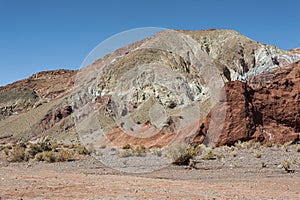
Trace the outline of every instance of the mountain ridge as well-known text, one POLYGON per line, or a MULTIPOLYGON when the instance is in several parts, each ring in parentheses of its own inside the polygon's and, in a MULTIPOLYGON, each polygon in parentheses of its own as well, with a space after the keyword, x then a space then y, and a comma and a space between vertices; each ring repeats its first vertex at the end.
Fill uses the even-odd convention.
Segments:
MULTIPOLYGON (((81 142, 85 143, 96 142, 89 137, 94 134, 98 134, 99 125, 104 130, 119 130, 121 124, 122 131, 132 128, 139 133, 139 124, 146 124, 150 121, 158 129, 170 119, 183 114, 185 119, 178 118, 172 130, 180 130, 194 120, 204 117, 218 100, 212 100, 219 95, 219 90, 226 82, 238 80, 245 82, 253 82, 256 76, 267 73, 271 75, 274 71, 300 60, 299 49, 285 51, 273 46, 259 43, 233 30, 218 30, 188 31, 165 31, 117 50, 109 54, 80 70, 55 70, 36 73, 27 79, 16 82, 0 88, 0 97, 2 105, 0 109, 0 136, 7 136, 3 142, 26 140, 34 140, 46 138, 68 142, 81 142), (155 107, 164 110, 166 117, 160 118, 155 115, 151 116, 151 110, 155 107), (30 120, 31 115, 39 116, 27 125, 19 125, 23 114, 30 120), (12 91, 17 90, 16 94, 19 98, 12 97, 13 101, 4 100, 8 95, 5 91, 12 91), (92 122, 101 124, 94 127, 89 125, 89 115, 94 116, 100 121, 92 122), (182 109, 192 109, 197 107, 198 112, 193 115, 182 113, 182 109), (215 81, 220 88, 213 94, 214 86, 210 85, 210 79, 215 81), (119 100, 126 102, 126 109, 120 109, 122 105, 117 105, 119 100), (10 128, 15 131, 12 135, 8 132, 10 128), (131 118, 130 122, 121 114, 131 118), (119 82, 129 83, 129 85, 123 85, 119 82), (190 108, 192 103, 198 106, 190 108), (172 82, 165 81, 165 76, 172 82), (177 91, 171 88, 182 88, 177 91), (87 109, 84 114, 81 108, 87 109), (150 112, 150 117, 144 114, 150 112), (152 68, 158 72, 151 72, 152 68), (140 85, 136 84, 136 77, 140 85), (178 80, 172 78, 179 76, 178 80), (199 62, 202 67, 198 67, 199 62), (22 89, 26 88, 26 93, 22 89)), ((269 80, 262 80, 261 85, 265 84, 269 80)), ((194 131, 199 128, 195 127, 188 130, 194 131)), ((188 135, 192 133, 184 133, 188 135)))

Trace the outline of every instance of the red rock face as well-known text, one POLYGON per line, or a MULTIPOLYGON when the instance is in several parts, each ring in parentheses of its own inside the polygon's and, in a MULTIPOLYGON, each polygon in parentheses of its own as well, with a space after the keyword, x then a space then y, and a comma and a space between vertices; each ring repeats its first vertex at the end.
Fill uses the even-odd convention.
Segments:
MULTIPOLYGON (((299 141, 300 137, 300 62, 298 62, 283 69, 276 71, 272 79, 267 82, 263 80, 264 76, 256 77, 256 83, 263 83, 261 84, 255 84, 255 89, 252 89, 251 84, 243 83, 239 81, 230 82, 226 83, 223 93, 226 94, 226 98, 221 98, 219 102, 201 122, 202 129, 198 136, 205 136, 208 141, 214 142, 218 145, 232 145, 238 140, 243 141, 254 140, 264 143, 268 141, 275 143, 281 143, 299 141), (226 116, 215 114, 213 113, 226 113, 226 116), (225 119, 224 123, 218 124, 221 121, 225 119)), ((197 136, 194 141, 197 144, 197 136)))

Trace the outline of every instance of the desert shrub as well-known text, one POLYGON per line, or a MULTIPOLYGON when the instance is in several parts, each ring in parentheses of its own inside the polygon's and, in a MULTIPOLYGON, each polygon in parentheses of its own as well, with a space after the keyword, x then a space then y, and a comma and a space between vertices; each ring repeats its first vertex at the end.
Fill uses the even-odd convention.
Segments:
POLYGON ((119 157, 123 158, 133 156, 134 155, 132 150, 130 149, 121 149, 121 151, 120 149, 118 153, 119 157))
POLYGON ((28 159, 28 157, 26 155, 26 148, 22 147, 24 146, 16 145, 12 150, 8 152, 8 161, 11 162, 20 162, 27 161, 28 159))
POLYGON ((162 155, 162 150, 159 148, 155 147, 151 149, 151 152, 155 155, 159 156, 160 158, 162 155))
POLYGON ((53 149, 50 143, 46 142, 42 142, 44 143, 39 143, 40 146, 42 151, 51 151, 53 149))
POLYGON ((240 143, 240 144, 243 150, 244 149, 256 149, 260 147, 262 145, 258 142, 256 142, 252 140, 248 141, 240 143))
POLYGON ((234 143, 234 146, 239 149, 242 149, 242 143, 239 139, 238 141, 234 143))
POLYGON ((9 155, 10 151, 11 150, 7 147, 3 149, 4 156, 8 157, 7 156, 9 155))
POLYGON ((269 141, 264 144, 265 147, 269 147, 269 148, 273 146, 272 142, 269 141))
POLYGON ((70 151, 64 150, 60 150, 60 151, 56 153, 55 162, 62 162, 67 161, 74 160, 74 156, 70 151))
POLYGON ((51 144, 51 149, 55 149, 59 148, 60 145, 55 142, 56 143, 51 143, 50 146, 51 144))
POLYGON ((168 157, 174 161, 182 155, 188 147, 188 144, 184 143, 178 143, 180 144, 176 144, 171 146, 167 149, 167 157, 168 157))
POLYGON ((208 143, 210 144, 206 145, 212 149, 215 149, 216 148, 216 144, 214 143, 208 143))
POLYGON ((282 160, 281 164, 283 168, 286 172, 289 172, 290 170, 291 163, 287 160, 283 161, 282 160))
POLYGON ((138 156, 146 156, 147 150, 147 149, 144 145, 140 145, 136 147, 134 151, 135 155, 138 156))
POLYGON ((38 161, 54 162, 55 162, 55 154, 58 152, 46 151, 45 152, 41 152, 35 155, 35 159, 38 161))
POLYGON ((30 158, 34 158, 36 154, 37 154, 43 151, 43 149, 42 149, 40 144, 30 144, 28 150, 27 149, 27 154, 28 154, 30 158))
POLYGON ((27 147, 27 145, 23 142, 20 143, 15 145, 21 147, 22 147, 26 149, 27 147))
POLYGON ((34 158, 36 154, 43 152, 52 151, 59 151, 56 149, 60 146, 59 145, 55 143, 56 144, 52 144, 47 142, 42 142, 44 143, 31 143, 28 145, 27 152, 26 152, 29 157, 30 158, 34 158))
POLYGON ((261 156, 261 152, 258 151, 254 151, 253 153, 256 159, 257 158, 261 158, 262 154, 261 156))
POLYGON ((78 145, 75 150, 76 150, 76 153, 80 155, 89 155, 90 153, 90 152, 85 146, 79 145, 78 145))
POLYGON ((47 151, 41 152, 35 155, 35 160, 39 161, 43 161, 51 163, 54 162, 62 162, 67 161, 72 158, 72 154, 68 151, 64 150, 61 150, 57 152, 51 151, 47 151))
POLYGON ((200 153, 201 149, 201 146, 199 146, 189 145, 185 143, 179 143, 179 144, 172 146, 168 148, 167 156, 172 159, 174 164, 179 165, 189 165, 191 160, 200 153))
POLYGON ((133 150, 134 148, 131 144, 127 144, 123 146, 122 149, 127 150, 133 150))
POLYGON ((217 155, 211 151, 208 152, 202 156, 202 160, 213 160, 217 159, 217 155))
POLYGON ((29 144, 22 143, 16 144, 12 146, 5 146, 5 147, 2 151, 4 156, 8 161, 13 162, 20 162, 27 161, 31 159, 34 159, 38 161, 53 162, 58 162, 67 161, 73 159, 74 159, 75 155, 89 155, 90 151, 86 148, 84 146, 78 145, 73 145, 74 149, 65 149, 62 144, 56 144, 58 143, 51 144, 48 142, 45 142, 41 143, 34 143, 36 144, 28 143, 29 144))

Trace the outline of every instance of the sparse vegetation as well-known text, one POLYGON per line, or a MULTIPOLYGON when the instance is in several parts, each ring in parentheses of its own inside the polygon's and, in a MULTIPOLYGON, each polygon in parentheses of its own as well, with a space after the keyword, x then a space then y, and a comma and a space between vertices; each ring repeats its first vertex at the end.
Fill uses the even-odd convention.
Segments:
POLYGON ((22 145, 16 145, 9 153, 8 151, 8 155, 7 160, 10 162, 20 162, 27 161, 28 159, 28 158, 25 152, 26 150, 26 148, 22 145))
POLYGON ((217 159, 217 155, 211 151, 208 152, 202 156, 202 160, 213 160, 217 159))
POLYGON ((203 146, 199 145, 190 145, 183 143, 182 143, 172 146, 168 149, 168 154, 167 152, 168 157, 172 159, 174 164, 179 165, 189 165, 192 159, 196 156, 200 154, 201 148, 203 146))
POLYGON ((122 157, 139 156, 146 156, 146 154, 148 150, 143 144, 139 145, 135 147, 130 144, 127 144, 123 146, 121 150, 119 150, 119 156, 122 157))
POLYGON ((85 146, 79 145, 78 146, 77 145, 75 149, 76 151, 79 155, 90 155, 90 152, 85 146))
POLYGON ((136 147, 134 151, 135 155, 138 156, 146 156, 147 150, 147 149, 144 145, 140 145, 136 147))
POLYGON ((234 146, 238 149, 242 149, 242 143, 239 139, 237 142, 235 142, 234 146))
POLYGON ((134 148, 131 144, 127 144, 123 146, 122 149, 127 150, 133 150, 134 148))
MULTIPOLYGON (((66 148, 66 145, 54 143, 52 144, 48 142, 41 143, 21 143, 13 145, 5 146, 2 150, 4 157, 7 161, 12 162, 23 162, 31 160, 50 162, 61 162, 75 159, 76 157, 84 155, 89 155, 89 151, 83 146, 78 144, 72 146, 74 148, 66 148)), ((69 144, 68 147, 71 147, 69 144)))
POLYGON ((68 161, 68 160, 73 158, 73 154, 66 150, 61 150, 57 152, 51 151, 47 151, 41 152, 35 155, 35 160, 39 161, 52 162, 61 162, 68 161))
POLYGON ((257 158, 261 158, 261 156, 262 156, 260 151, 254 151, 253 153, 256 159, 257 158))
POLYGON ((283 169, 287 172, 290 172, 290 168, 291 164, 288 160, 285 160, 281 162, 281 165, 283 169))
POLYGON ((258 142, 256 142, 252 140, 244 142, 241 142, 240 140, 238 141, 234 144, 234 148, 235 147, 238 149, 256 149, 260 147, 262 145, 258 142))
POLYGON ((272 142, 269 141, 264 144, 265 147, 269 147, 269 148, 273 146, 272 142))
POLYGON ((151 152, 155 155, 159 156, 160 158, 162 155, 162 150, 159 148, 155 147, 151 149, 151 152))
POLYGON ((121 149, 121 151, 120 149, 118 153, 119 157, 123 158, 133 156, 134 155, 131 149, 121 149))

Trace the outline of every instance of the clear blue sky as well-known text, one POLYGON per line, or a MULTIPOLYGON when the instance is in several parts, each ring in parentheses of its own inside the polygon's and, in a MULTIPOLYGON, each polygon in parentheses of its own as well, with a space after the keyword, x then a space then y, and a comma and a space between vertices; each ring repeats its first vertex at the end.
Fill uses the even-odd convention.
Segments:
POLYGON ((274 45, 284 49, 300 47, 300 38, 299 13, 300 1, 296 0, 258 0, 246 1, 238 0, 136 0, 50 0, 0 0, 0 86, 29 76, 39 71, 62 68, 73 69, 78 69, 89 52, 102 41, 113 35, 129 29, 143 27, 160 27, 172 29, 185 29, 196 30, 212 28, 223 29, 234 29, 247 36, 257 41, 274 45))

